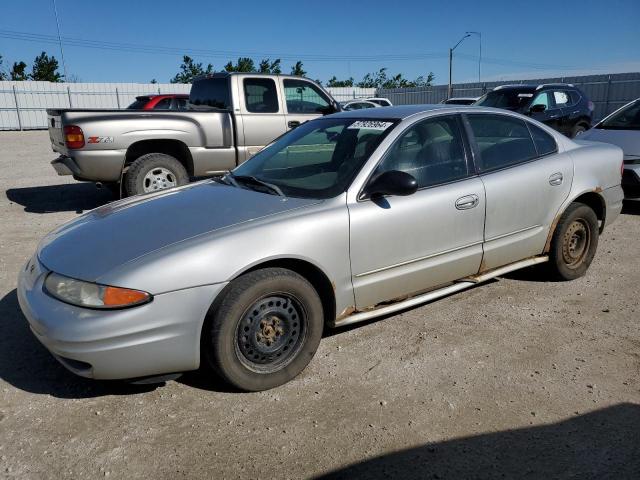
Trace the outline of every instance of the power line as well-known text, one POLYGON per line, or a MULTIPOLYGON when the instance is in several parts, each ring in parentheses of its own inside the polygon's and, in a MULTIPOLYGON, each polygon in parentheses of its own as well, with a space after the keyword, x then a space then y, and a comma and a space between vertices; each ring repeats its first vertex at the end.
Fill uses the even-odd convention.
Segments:
MULTIPOLYGON (((186 47, 173 47, 93 40, 72 37, 61 37, 66 46, 132 53, 140 53, 179 56, 187 54, 207 58, 226 58, 245 57, 279 58, 283 60, 302 60, 310 62, 377 62, 421 60, 447 58, 447 53, 409 53, 364 55, 295 54, 291 53, 260 51, 250 51, 199 49, 186 47)), ((577 70, 583 68, 574 66, 545 64, 486 57, 482 57, 482 63, 504 66, 515 66, 541 70, 552 69, 577 70)), ((0 38, 40 43, 59 44, 58 36, 0 29, 0 38)), ((478 56, 458 53, 456 57, 463 60, 478 61, 478 56)))

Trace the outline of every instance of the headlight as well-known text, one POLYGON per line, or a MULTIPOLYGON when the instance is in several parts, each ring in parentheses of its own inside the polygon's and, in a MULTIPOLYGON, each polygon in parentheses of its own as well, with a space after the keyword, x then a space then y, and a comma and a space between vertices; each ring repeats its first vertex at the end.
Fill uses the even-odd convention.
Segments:
POLYGON ((55 298, 67 303, 83 307, 102 309, 109 309, 124 308, 139 305, 151 301, 153 297, 149 293, 137 290, 103 285, 79 280, 60 275, 52 272, 45 278, 44 287, 45 291, 55 298))

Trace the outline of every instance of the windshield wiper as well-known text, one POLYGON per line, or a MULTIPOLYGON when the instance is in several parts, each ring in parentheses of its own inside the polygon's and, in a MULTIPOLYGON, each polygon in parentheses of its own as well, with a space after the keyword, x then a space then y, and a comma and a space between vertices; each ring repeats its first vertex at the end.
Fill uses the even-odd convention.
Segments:
POLYGON ((229 180, 238 183, 238 181, 245 184, 250 183, 260 186, 265 187, 272 192, 280 196, 285 196, 281 189, 277 186, 273 184, 264 181, 254 176, 246 175, 235 175, 230 172, 226 177, 229 177, 229 180))

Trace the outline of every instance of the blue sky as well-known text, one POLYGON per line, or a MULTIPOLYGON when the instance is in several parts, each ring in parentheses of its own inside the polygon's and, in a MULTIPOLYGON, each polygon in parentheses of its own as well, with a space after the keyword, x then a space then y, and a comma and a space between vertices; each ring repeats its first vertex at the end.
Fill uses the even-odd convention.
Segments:
MULTIPOLYGON (((151 52, 120 45, 97 49, 65 44, 65 55, 68 71, 82 81, 147 82, 153 78, 165 83, 177 72, 183 49, 202 50, 191 56, 220 70, 228 60, 242 54, 255 58, 286 56, 283 64, 287 72, 295 58, 301 58, 310 77, 325 80, 332 76, 361 78, 365 74, 386 66, 391 73, 401 72, 410 79, 433 70, 438 84, 448 82, 448 51, 468 30, 481 32, 483 53, 482 80, 493 80, 593 73, 640 71, 640 0, 603 0, 475 1, 470 0, 424 1, 276 1, 183 1, 152 0, 98 2, 71 0, 56 0, 63 37, 96 42, 111 42, 155 47, 151 52)), ((0 53, 4 58, 4 67, 18 59, 29 63, 43 50, 60 58, 59 45, 45 42, 42 37, 29 36, 32 42, 9 37, 28 35, 57 35, 52 0, 4 0, 0 20, 0 53)), ((458 47, 454 61, 454 82, 477 80, 478 38, 470 36, 458 47)))

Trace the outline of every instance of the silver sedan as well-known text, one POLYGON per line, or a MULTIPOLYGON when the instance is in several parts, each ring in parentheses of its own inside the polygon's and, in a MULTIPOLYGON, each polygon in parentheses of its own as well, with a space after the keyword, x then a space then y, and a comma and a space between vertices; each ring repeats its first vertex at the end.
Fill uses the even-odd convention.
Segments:
POLYGON ((622 180, 622 185, 626 199, 640 200, 640 99, 636 99, 617 110, 598 123, 591 129, 581 135, 581 139, 610 143, 618 146, 624 150, 624 170, 622 180))
POLYGON ((240 390, 263 390, 285 383, 300 373, 313 357, 325 326, 337 327, 401 310, 469 287, 513 270, 544 262, 551 277, 566 281, 584 275, 596 252, 599 232, 614 220, 622 208, 621 172, 622 150, 612 145, 574 141, 529 118, 502 110, 474 107, 425 105, 381 108, 339 113, 305 123, 274 142, 224 177, 109 204, 87 213, 47 235, 20 274, 17 297, 34 334, 65 367, 79 375, 100 379, 139 379, 209 367, 240 390))

